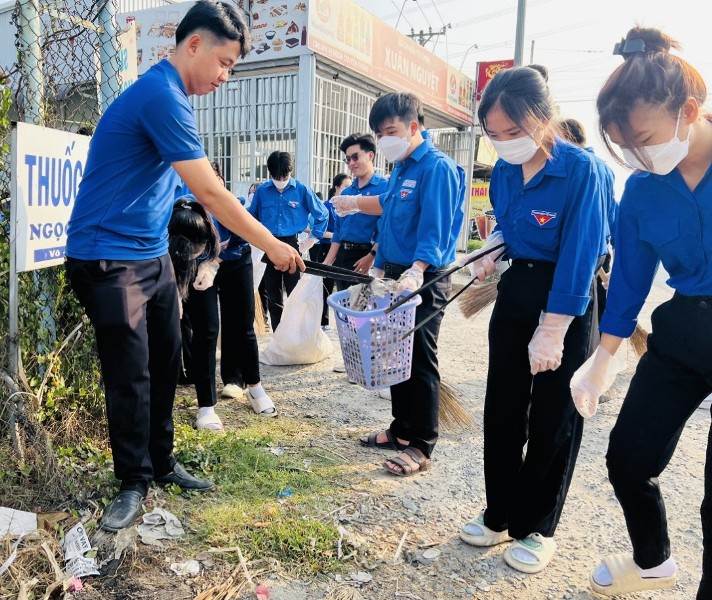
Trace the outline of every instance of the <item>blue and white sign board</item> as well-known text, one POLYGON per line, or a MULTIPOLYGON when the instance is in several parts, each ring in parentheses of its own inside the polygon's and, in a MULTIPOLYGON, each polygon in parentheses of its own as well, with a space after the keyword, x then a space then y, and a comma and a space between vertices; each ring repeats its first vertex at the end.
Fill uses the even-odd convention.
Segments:
POLYGON ((90 137, 20 122, 13 124, 12 135, 11 239, 15 242, 16 272, 22 272, 58 265, 64 262, 67 226, 86 164, 90 137))

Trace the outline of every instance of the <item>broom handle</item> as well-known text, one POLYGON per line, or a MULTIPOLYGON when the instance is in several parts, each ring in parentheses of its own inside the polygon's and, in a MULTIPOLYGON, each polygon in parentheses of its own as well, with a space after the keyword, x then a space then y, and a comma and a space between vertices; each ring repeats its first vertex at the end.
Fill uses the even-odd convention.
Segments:
MULTIPOLYGON (((493 252, 506 246, 504 242, 486 250, 468 259, 461 265, 457 265, 442 272, 419 288, 399 298, 400 299, 389 307, 385 309, 384 314, 388 314, 408 301, 426 289, 467 265, 493 252)), ((495 261, 499 259, 504 254, 504 250, 495 261)), ((451 299, 448 303, 453 300, 451 299)), ((474 281, 473 279, 470 283, 474 281)))
MULTIPOLYGON (((458 297, 470 286, 476 281, 478 281, 478 277, 474 277, 455 294, 439 309, 417 324, 410 330, 401 337, 399 341, 404 339, 412 333, 418 330, 441 312, 458 297)), ((505 254, 506 250, 499 254, 495 260, 495 262, 501 258, 505 254)))

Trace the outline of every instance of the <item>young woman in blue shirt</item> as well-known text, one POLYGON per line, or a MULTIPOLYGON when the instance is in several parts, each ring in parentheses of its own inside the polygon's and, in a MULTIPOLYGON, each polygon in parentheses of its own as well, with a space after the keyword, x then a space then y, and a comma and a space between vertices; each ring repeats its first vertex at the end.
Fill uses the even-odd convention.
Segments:
MULTIPOLYGON (((607 458, 608 476, 623 510, 634 553, 606 556, 590 577, 594 591, 608 596, 676 586, 676 565, 671 553, 665 509, 658 478, 671 458, 686 421, 712 389, 712 244, 712 121, 700 108, 707 97, 707 89, 699 73, 687 62, 669 51, 679 45, 657 29, 633 28, 615 50, 625 61, 609 77, 597 99, 601 133, 613 156, 637 170, 627 180, 618 215, 615 256, 605 312, 601 324, 601 343, 593 357, 579 370, 571 386, 574 400, 583 417, 594 415, 599 399, 615 379, 614 355, 623 339, 629 337, 661 263, 669 275, 668 283, 675 291, 673 298, 654 309, 646 354, 641 358, 610 436, 607 458)), ((712 599, 712 445, 708 444, 705 471, 705 493, 701 509, 703 532, 703 572, 697 600, 712 599)))
MULTIPOLYGON (((484 413, 484 467, 487 507, 461 530, 461 539, 475 546, 490 546, 511 541, 503 557, 511 567, 526 573, 536 573, 548 564, 557 548, 553 538, 571 480, 582 435, 582 420, 573 406, 569 386, 570 377, 586 359, 592 322, 591 296, 594 273, 605 251, 604 210, 598 169, 589 153, 556 137, 555 110, 546 82, 536 70, 525 67, 500 72, 486 87, 478 112, 479 121, 500 157, 493 170, 490 195, 497 220, 495 232, 488 244, 506 241, 511 267, 503 273, 489 327, 489 363, 484 413)), ((494 272, 495 261, 485 257, 473 264, 472 272, 483 278, 494 272)))

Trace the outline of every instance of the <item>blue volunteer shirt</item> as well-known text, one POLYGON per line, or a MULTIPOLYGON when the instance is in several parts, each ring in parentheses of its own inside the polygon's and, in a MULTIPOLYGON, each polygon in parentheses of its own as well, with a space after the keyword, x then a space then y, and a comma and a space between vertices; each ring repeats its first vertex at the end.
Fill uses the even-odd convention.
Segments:
MULTIPOLYGON (((334 243, 340 243, 344 241, 362 244, 375 242, 375 236, 380 215, 367 215, 363 213, 356 213, 345 217, 336 217, 334 235, 332 239, 334 243)), ((378 173, 374 173, 370 180, 363 186, 359 188, 358 179, 354 179, 352 185, 342 191, 342 195, 380 196, 388 188, 388 179, 378 173)))
POLYGON ((547 312, 579 316, 584 314, 590 299, 590 289, 595 267, 599 257, 606 253, 606 233, 604 200, 598 167, 589 153, 557 138, 552 151, 552 156, 532 179, 523 186, 522 165, 514 165, 499 159, 494 167, 490 187, 490 198, 497 221, 496 230, 500 230, 508 246, 508 256, 512 259, 528 259, 556 263, 553 285, 548 297, 547 312))
MULTIPOLYGON (((249 244, 240 236, 231 231, 211 215, 218 234, 220 245, 220 252, 219 257, 221 261, 231 261, 239 259, 245 252, 249 244)), ((243 197, 238 197, 238 199, 244 207, 247 200, 243 197)))
MULTIPOLYGON (((334 232, 336 216, 334 208, 330 200, 326 200, 323 204, 328 212, 328 223, 325 231, 323 235, 334 232)), ((330 245, 332 241, 332 238, 326 237, 322 237, 318 238, 318 244, 330 245)), ((311 231, 313 229, 314 221, 314 217, 310 214, 308 218, 308 226, 311 231)))
POLYGON ((203 158, 205 154, 196 128, 193 110, 184 86, 176 70, 166 59, 152 68, 118 97, 108 108, 100 120, 91 142, 86 167, 68 226, 67 256, 79 259, 141 260, 162 256, 168 252, 168 226, 176 187, 181 183, 170 163, 203 158))
POLYGON ((374 267, 382 269, 386 262, 407 266, 418 260, 428 263, 430 271, 445 267, 454 261, 458 234, 463 221, 464 171, 451 159, 425 140, 403 161, 399 161, 391 174, 385 194, 378 196, 384 210, 379 222, 378 249, 374 267))
POLYGON ((313 191, 293 178, 291 178, 281 194, 271 180, 260 185, 256 190, 248 210, 257 219, 275 236, 280 237, 295 235, 306 229, 309 223, 308 218, 310 214, 315 218, 312 233, 314 237, 321 238, 326 230, 328 223, 328 211, 313 191))
POLYGON ((616 238, 616 252, 612 270, 606 309, 600 325, 600 331, 621 337, 628 337, 634 331, 639 313, 649 292, 660 262, 670 276, 666 283, 680 294, 687 296, 712 296, 712 182, 712 166, 694 190, 690 190, 677 169, 665 176, 639 171, 631 175, 627 181, 619 210, 616 238))
POLYGON ((614 173, 606 162, 596 155, 592 147, 586 147, 585 150, 591 154, 598 168, 604 199, 604 205, 606 209, 606 220, 605 222, 607 226, 606 235, 612 246, 616 246, 613 235, 615 232, 615 225, 618 209, 618 204, 615 199, 614 183, 615 179, 614 173))

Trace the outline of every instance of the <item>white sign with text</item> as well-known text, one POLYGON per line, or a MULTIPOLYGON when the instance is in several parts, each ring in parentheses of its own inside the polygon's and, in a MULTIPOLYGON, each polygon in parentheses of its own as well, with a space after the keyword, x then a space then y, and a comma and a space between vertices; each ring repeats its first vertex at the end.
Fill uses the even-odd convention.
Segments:
POLYGON ((67 226, 86 164, 90 138, 86 136, 24 123, 14 123, 12 133, 11 236, 16 245, 16 268, 18 272, 28 271, 62 264, 65 256, 67 226))

